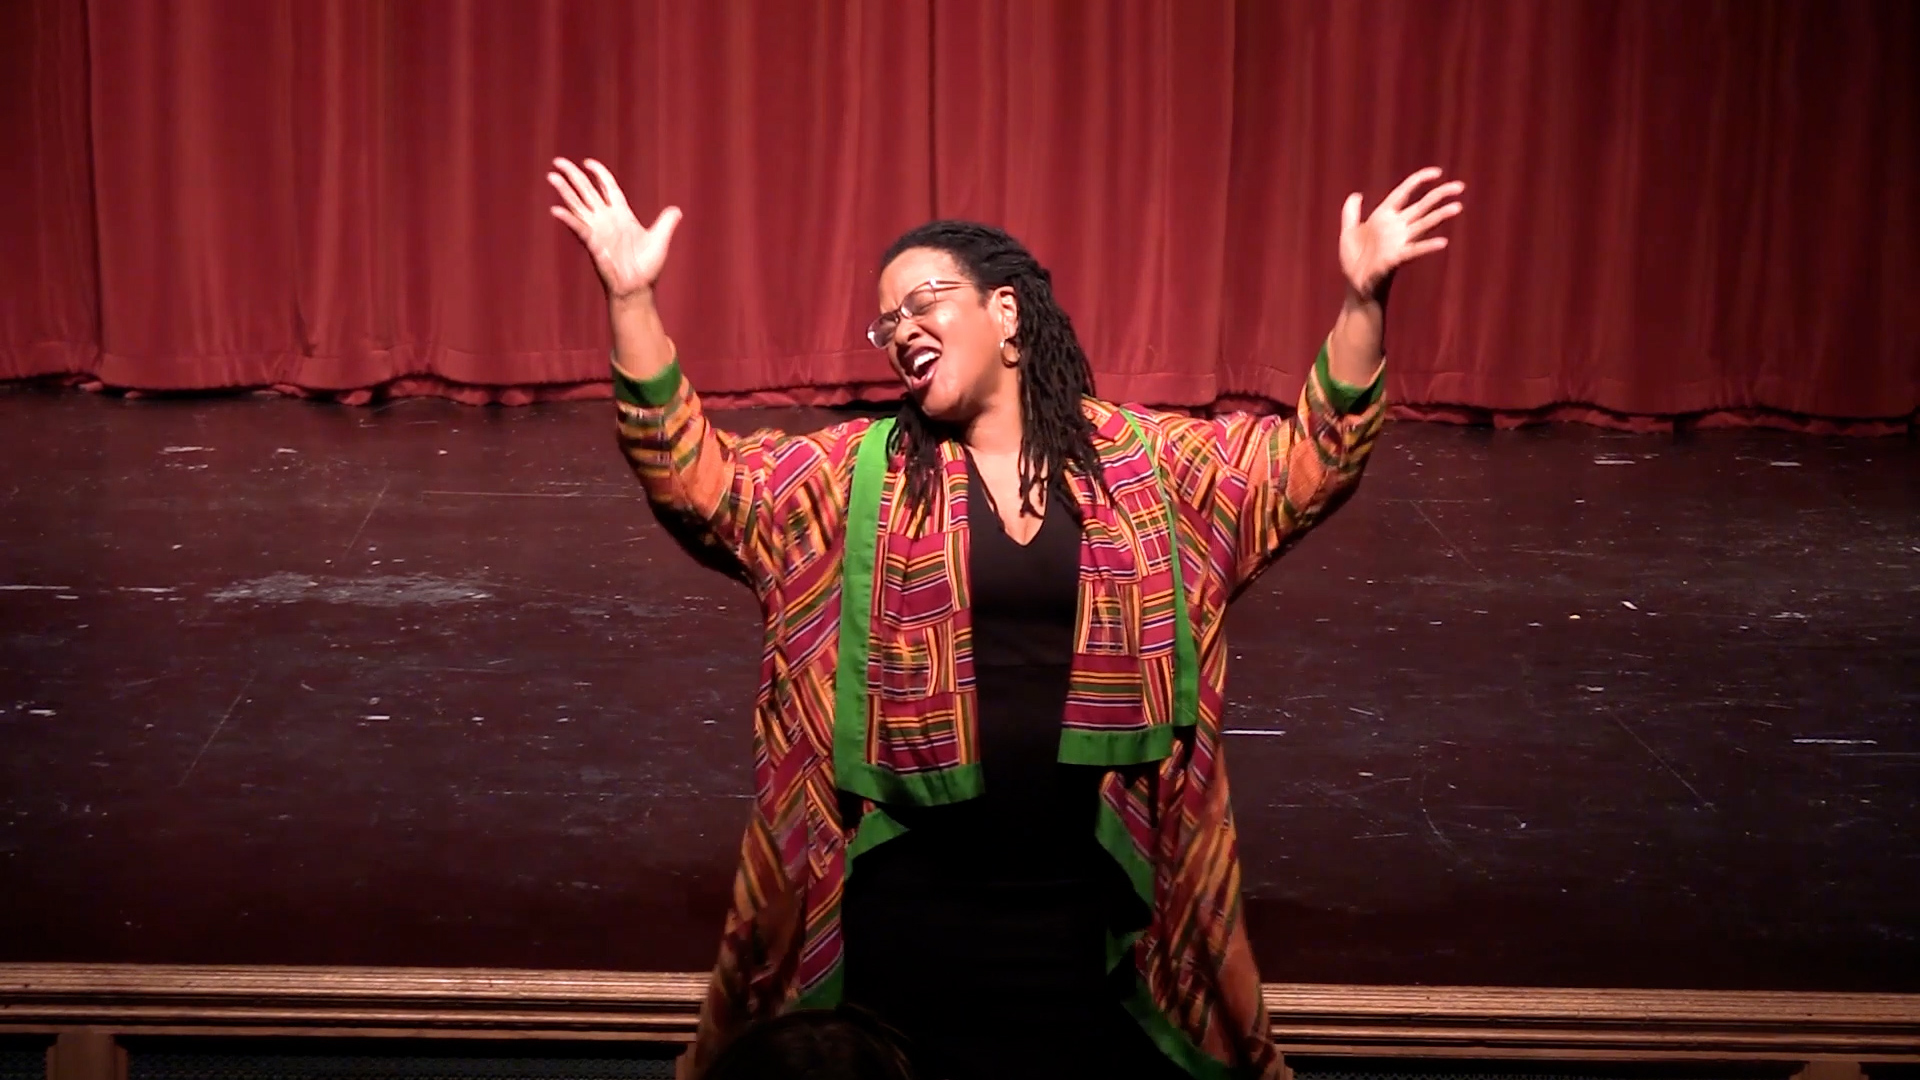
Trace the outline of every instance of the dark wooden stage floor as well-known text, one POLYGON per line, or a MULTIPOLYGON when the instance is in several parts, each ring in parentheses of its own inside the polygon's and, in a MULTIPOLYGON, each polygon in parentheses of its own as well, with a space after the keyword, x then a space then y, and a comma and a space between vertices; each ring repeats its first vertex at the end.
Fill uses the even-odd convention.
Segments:
MULTIPOLYGON (((747 800, 748 709, 757 675, 758 628, 750 595, 681 556, 651 519, 614 448, 607 402, 492 411, 418 400, 370 410, 255 399, 134 402, 19 389, 0 394, 8 479, 0 488, 0 960, 311 963, 694 970, 710 964, 747 800)), ((1920 448, 1909 442, 1712 431, 1681 440, 1567 428, 1506 432, 1399 423, 1388 431, 1362 493, 1234 610, 1231 745, 1255 945, 1269 981, 1920 991, 1920 448)))

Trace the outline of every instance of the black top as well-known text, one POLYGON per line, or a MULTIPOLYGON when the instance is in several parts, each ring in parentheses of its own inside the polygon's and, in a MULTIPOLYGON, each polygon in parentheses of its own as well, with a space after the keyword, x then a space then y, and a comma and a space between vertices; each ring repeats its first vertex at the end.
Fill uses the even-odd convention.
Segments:
POLYGON ((1124 877, 1093 837, 1101 769, 1057 763, 1077 612, 1080 538, 1076 508, 1065 492, 1052 493, 1041 530, 1024 546, 1007 536, 970 461, 970 598, 983 794, 956 806, 887 808, 908 830, 857 858, 850 869, 843 906, 847 999, 876 1010, 915 1039, 940 1075, 957 1080, 989 1072, 999 1080, 1063 1067, 1063 1059, 1046 1060, 1048 1047, 1084 1069, 1091 1046, 1119 1056, 1135 1069, 1168 1067, 1117 1003, 1122 986, 1105 977, 1105 930, 1131 900, 1124 877))

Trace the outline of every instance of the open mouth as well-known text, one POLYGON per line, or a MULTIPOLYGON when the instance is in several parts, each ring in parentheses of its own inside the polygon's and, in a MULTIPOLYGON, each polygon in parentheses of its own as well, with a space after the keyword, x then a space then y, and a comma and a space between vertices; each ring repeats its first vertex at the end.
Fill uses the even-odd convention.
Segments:
POLYGON ((911 350, 903 357, 902 366, 909 388, 917 390, 922 388, 930 382, 933 371, 941 355, 938 349, 928 345, 922 345, 911 350))

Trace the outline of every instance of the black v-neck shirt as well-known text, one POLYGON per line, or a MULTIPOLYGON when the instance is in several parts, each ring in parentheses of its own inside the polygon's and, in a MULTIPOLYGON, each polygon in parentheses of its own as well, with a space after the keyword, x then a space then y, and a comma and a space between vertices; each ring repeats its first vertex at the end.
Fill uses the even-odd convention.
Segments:
POLYGON ((877 1010, 915 1039, 953 1080, 987 1073, 1009 1078, 1005 1039, 1046 1040, 1088 1060, 1085 1039, 1094 1039, 1107 1052, 1148 1053, 1129 1064, 1151 1071, 1165 1061, 1119 1008, 1118 992, 1104 970, 1106 931, 1131 899, 1124 877, 1094 839, 1100 768, 1059 764, 1057 758, 1070 677, 1077 613, 1081 534, 1077 508, 1064 490, 1051 491, 1042 526, 1025 546, 1008 537, 969 458, 969 591, 983 795, 958 805, 931 808, 887 807, 908 831, 857 857, 850 869, 842 908, 847 999, 877 1010))

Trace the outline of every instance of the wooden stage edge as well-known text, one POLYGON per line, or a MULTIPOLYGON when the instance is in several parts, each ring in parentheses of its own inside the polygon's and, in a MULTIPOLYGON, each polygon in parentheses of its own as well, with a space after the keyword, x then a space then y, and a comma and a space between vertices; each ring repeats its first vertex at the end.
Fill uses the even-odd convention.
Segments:
MULTIPOLYGON (((58 1034, 84 1030, 93 1035, 253 1035, 687 1041, 706 982, 704 974, 472 969, 61 964, 0 964, 0 1032, 58 1034)), ((1920 1061, 1920 995, 1831 993, 1268 984, 1265 991, 1278 1041, 1292 1055, 1670 1060, 1696 1059, 1798 1061, 1838 1058, 1856 1062, 1920 1061)))

